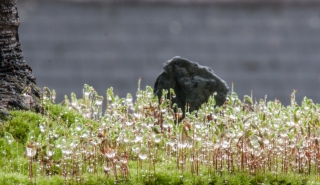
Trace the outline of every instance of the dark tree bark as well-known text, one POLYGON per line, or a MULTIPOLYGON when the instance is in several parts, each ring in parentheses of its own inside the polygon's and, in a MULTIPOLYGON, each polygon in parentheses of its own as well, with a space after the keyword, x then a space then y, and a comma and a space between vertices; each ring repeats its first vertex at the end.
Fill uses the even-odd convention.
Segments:
POLYGON ((40 91, 36 84, 36 79, 32 73, 32 70, 30 66, 28 66, 23 56, 20 41, 19 43, 18 27, 20 23, 18 12, 16 4, 16 0, 0 0, 0 117, 7 114, 5 110, 12 109, 32 109, 39 110, 39 105, 40 91))

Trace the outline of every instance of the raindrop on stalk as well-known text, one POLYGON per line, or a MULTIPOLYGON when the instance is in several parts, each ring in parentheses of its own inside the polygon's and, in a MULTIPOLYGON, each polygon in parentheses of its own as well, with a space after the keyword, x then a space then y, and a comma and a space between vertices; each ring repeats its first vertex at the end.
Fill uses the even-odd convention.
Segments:
POLYGON ((257 148, 261 145, 259 143, 259 139, 256 135, 252 135, 254 136, 250 137, 250 142, 252 147, 256 149, 257 148))
POLYGON ((152 92, 147 92, 147 96, 148 98, 152 98, 153 94, 152 92))
POLYGON ((140 134, 136 134, 135 141, 136 142, 141 142, 143 139, 143 135, 141 132, 140 134))
POLYGON ((71 155, 72 151, 70 148, 65 147, 63 148, 62 149, 62 154, 67 156, 71 155))
POLYGON ((223 141, 222 146, 222 148, 226 149, 229 148, 230 144, 231 143, 227 141, 223 141))
POLYGON ((185 141, 180 140, 182 141, 178 142, 178 147, 182 149, 187 147, 187 144, 189 144, 185 141))
POLYGON ((155 134, 154 141, 156 143, 160 143, 162 139, 162 135, 158 134, 156 136, 155 134))
MULTIPOLYGON (((230 120, 236 120, 238 118, 234 115, 231 115, 229 116, 230 120)), ((246 123, 245 126, 247 127, 246 123)))
POLYGON ((45 128, 45 123, 41 124, 39 126, 40 131, 43 133, 46 131, 45 128))
POLYGON ((46 155, 49 157, 53 156, 54 152, 52 150, 48 149, 47 148, 46 155))
POLYGON ((85 84, 83 89, 83 93, 86 97, 90 97, 89 96, 91 92, 91 90, 90 86, 89 86, 86 84, 85 84))
POLYGON ((106 157, 110 159, 115 157, 116 155, 116 150, 114 149, 109 148, 111 149, 107 149, 106 154, 105 152, 106 157))
POLYGON ((96 96, 95 99, 95 104, 96 106, 100 106, 103 102, 103 99, 105 99, 101 96, 96 96))
POLYGON ((82 129, 82 125, 78 123, 75 127, 76 132, 77 131, 81 131, 82 129))
POLYGON ((161 112, 164 113, 168 110, 164 107, 164 108, 161 109, 161 112))
POLYGON ((123 154, 120 158, 120 162, 123 164, 127 164, 128 162, 128 156, 125 154, 123 154))
POLYGON ((26 155, 29 157, 34 157, 36 154, 36 148, 34 144, 35 143, 29 143, 26 147, 26 155))
POLYGON ((279 131, 279 133, 280 137, 284 138, 288 137, 287 131, 283 129, 279 131))
POLYGON ((6 132, 5 134, 5 138, 7 141, 9 145, 11 145, 14 139, 12 135, 11 134, 6 132))
POLYGON ((137 91, 136 96, 138 98, 140 98, 142 95, 140 91, 137 91))
POLYGON ((290 127, 294 126, 295 125, 294 122, 290 121, 291 122, 286 122, 286 124, 290 127))
POLYGON ((138 155, 138 157, 142 160, 143 160, 147 159, 148 155, 148 151, 146 147, 142 147, 138 155))
POLYGON ((167 144, 171 146, 172 148, 176 143, 177 141, 175 137, 172 137, 168 139, 167 144))
POLYGON ((162 124, 163 128, 167 129, 169 127, 169 123, 167 122, 163 122, 163 126, 162 124))
POLYGON ((105 173, 108 173, 112 168, 113 167, 109 166, 105 165, 104 170, 105 173))
POLYGON ((263 142, 265 145, 269 145, 270 141, 268 139, 264 139, 263 142))
POLYGON ((140 147, 137 145, 136 145, 132 147, 132 151, 136 154, 138 154, 140 150, 140 147))

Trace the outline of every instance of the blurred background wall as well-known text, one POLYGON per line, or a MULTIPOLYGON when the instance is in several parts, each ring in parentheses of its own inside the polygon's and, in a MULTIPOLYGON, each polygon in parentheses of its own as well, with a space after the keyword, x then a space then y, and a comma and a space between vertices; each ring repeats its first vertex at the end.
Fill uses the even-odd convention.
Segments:
POLYGON ((27 62, 31 66, 36 77, 38 86, 42 87, 46 86, 57 91, 57 102, 62 102, 63 96, 75 92, 80 98, 82 94, 82 88, 85 83, 94 87, 100 94, 105 96, 106 89, 112 86, 115 93, 124 98, 127 93, 136 94, 138 80, 141 76, 141 88, 144 89, 146 85, 153 86, 156 79, 162 68, 162 64, 175 56, 180 56, 212 68, 216 74, 226 81, 230 86, 234 82, 234 91, 242 98, 245 94, 250 95, 251 89, 257 100, 267 95, 269 100, 279 99, 284 105, 290 105, 290 95, 295 88, 298 104, 305 95, 316 103, 320 103, 320 2, 316 0, 251 0, 230 0, 226 1, 220 0, 161 0, 58 0, 18 0, 18 9, 21 21, 19 30, 24 56, 27 62))

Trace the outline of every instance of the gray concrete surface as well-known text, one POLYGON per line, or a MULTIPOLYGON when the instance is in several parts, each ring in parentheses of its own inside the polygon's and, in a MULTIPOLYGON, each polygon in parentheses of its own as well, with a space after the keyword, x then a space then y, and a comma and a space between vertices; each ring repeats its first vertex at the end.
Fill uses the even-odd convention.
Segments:
POLYGON ((115 93, 122 97, 129 93, 136 94, 138 77, 142 79, 142 89, 147 85, 153 86, 157 76, 161 71, 163 62, 177 55, 210 67, 231 86, 234 81, 234 89, 240 97, 253 91, 253 96, 259 99, 267 95, 269 100, 279 99, 285 105, 290 104, 290 94, 295 88, 298 103, 306 96, 320 103, 320 4, 239 4, 230 3, 226 4, 193 4, 189 5, 151 4, 114 4, 92 3, 70 3, 64 2, 27 0, 18 2, 18 6, 21 23, 19 31, 24 55, 27 62, 32 68, 40 87, 46 86, 57 91, 57 102, 61 101, 64 95, 74 92, 80 96, 84 82, 94 87, 100 94, 105 95, 106 89, 113 86, 115 93))

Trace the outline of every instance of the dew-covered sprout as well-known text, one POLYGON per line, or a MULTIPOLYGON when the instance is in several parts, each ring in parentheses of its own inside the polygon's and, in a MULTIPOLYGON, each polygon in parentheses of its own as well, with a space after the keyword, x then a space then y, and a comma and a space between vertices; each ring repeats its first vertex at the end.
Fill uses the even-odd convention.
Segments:
POLYGON ((143 146, 139 151, 139 152, 138 156, 140 160, 144 160, 148 158, 148 151, 147 147, 145 147, 143 146))
POLYGON ((36 147, 34 143, 29 143, 28 145, 27 143, 26 150, 26 156, 30 158, 34 157, 35 156, 37 152, 36 147))
MULTIPOLYGON (((182 109, 172 109, 172 103, 175 93, 172 89, 163 91, 159 104, 158 97, 153 97, 153 89, 147 86, 145 91, 138 88, 136 101, 129 92, 124 99, 115 95, 112 88, 107 89, 105 101, 90 85, 84 85, 82 98, 78 99, 74 93, 71 94, 71 102, 66 95, 64 104, 69 110, 78 112, 81 116, 65 118, 68 112, 62 114, 51 121, 52 115, 45 113, 39 121, 38 130, 29 132, 27 142, 25 146, 25 156, 33 163, 41 164, 37 169, 41 175, 47 175, 55 173, 64 177, 66 181, 72 179, 80 179, 77 183, 84 183, 83 179, 87 173, 97 175, 101 173, 116 181, 130 176, 130 172, 139 178, 142 176, 148 179, 152 175, 156 178, 157 168, 163 168, 176 172, 184 179, 188 173, 201 178, 205 174, 211 177, 228 173, 244 172, 253 175, 269 171, 275 174, 295 172, 306 175, 319 172, 320 162, 319 142, 320 138, 320 128, 319 123, 320 107, 305 97, 300 107, 295 101, 295 91, 291 96, 292 105, 285 107, 278 101, 267 101, 266 97, 260 100, 254 100, 253 96, 244 96, 242 102, 234 91, 228 96, 228 100, 222 107, 215 107, 214 92, 208 102, 192 113, 185 111, 185 117, 182 121, 182 109), (106 111, 102 113, 103 102, 107 103, 106 111), (131 169, 131 163, 137 165, 135 169, 131 169), (52 165, 57 169, 53 171, 52 165)), ((16 143, 14 137, 9 133, 4 133, 5 145, 12 146, 16 143)), ((53 91, 44 88, 45 107, 49 105, 48 99, 53 99, 53 91)))

